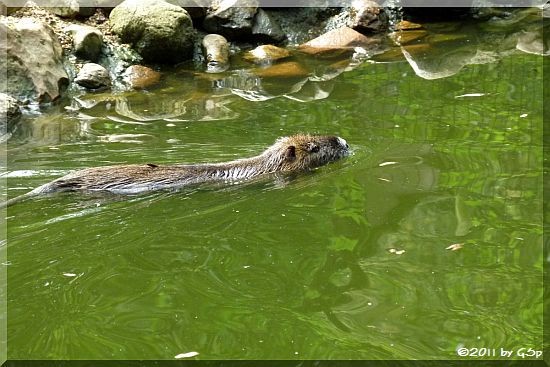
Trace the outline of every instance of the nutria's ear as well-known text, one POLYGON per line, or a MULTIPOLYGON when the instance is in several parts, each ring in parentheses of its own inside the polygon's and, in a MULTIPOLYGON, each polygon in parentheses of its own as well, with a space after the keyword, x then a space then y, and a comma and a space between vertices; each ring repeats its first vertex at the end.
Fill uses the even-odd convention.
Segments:
POLYGON ((288 146, 285 153, 285 157, 287 160, 292 161, 296 159, 296 150, 295 146, 288 146))
POLYGON ((319 145, 313 142, 308 142, 306 147, 307 151, 311 153, 315 153, 319 151, 320 149, 319 145))

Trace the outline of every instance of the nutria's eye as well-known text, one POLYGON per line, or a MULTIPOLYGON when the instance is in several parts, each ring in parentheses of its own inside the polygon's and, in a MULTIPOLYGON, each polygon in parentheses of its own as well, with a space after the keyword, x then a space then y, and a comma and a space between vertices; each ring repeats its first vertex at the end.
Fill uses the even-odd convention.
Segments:
POLYGON ((316 144, 312 142, 309 142, 307 146, 307 151, 311 153, 315 153, 319 151, 320 149, 320 147, 316 144))
POLYGON ((285 157, 286 159, 291 161, 295 159, 296 157, 295 146, 288 146, 286 152, 285 157))

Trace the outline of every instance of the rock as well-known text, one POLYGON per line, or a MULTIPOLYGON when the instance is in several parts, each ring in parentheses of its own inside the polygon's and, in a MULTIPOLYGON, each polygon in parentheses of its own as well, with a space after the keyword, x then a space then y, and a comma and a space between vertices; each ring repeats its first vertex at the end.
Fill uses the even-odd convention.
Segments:
POLYGON ((86 63, 82 67, 74 81, 77 84, 90 89, 96 89, 110 87, 111 83, 111 79, 108 71, 103 66, 93 63, 86 63))
POLYGON ((8 17, 0 19, 0 34, 6 37, 4 42, 0 42, 0 54, 5 55, 0 61, 0 75, 7 76, 6 83, 0 83, 0 92, 5 92, 14 97, 23 103, 30 102, 48 103, 58 99, 69 84, 68 76, 63 66, 61 46, 52 29, 47 25, 39 21, 26 17, 17 19, 8 17))
POLYGON ((378 40, 371 39, 348 27, 342 27, 328 32, 299 46, 298 49, 303 52, 311 54, 317 54, 340 49, 341 50, 352 50, 356 47, 368 48, 378 44, 378 40))
POLYGON ((100 54, 103 42, 103 35, 97 28, 73 24, 65 28, 65 31, 71 33, 73 38, 73 44, 76 55, 82 58, 96 62, 100 54))
POLYGON ((291 54, 288 50, 272 45, 261 45, 250 51, 246 52, 243 58, 249 61, 260 64, 272 63, 274 61, 286 58, 291 56, 291 54))
MULTIPOLYGON (((85 7, 80 4, 85 1, 73 0, 40 0, 40 6, 47 10, 51 13, 65 18, 88 17, 94 14, 95 10, 95 7, 85 7)), ((86 5, 90 5, 90 1, 86 1, 86 5)))
POLYGON ((378 4, 378 3, 372 0, 353 0, 351 10, 351 21, 350 26, 351 28, 360 32, 375 33, 379 33, 384 31, 388 28, 389 20, 388 14, 378 4))
POLYGON ((308 76, 309 72, 303 66, 296 62, 286 62, 271 66, 267 68, 262 69, 258 69, 255 73, 257 76, 267 78, 271 77, 286 78, 300 78, 308 76))
POLYGON ((119 36, 123 42, 130 43, 146 62, 175 63, 188 59, 192 57, 195 34, 190 16, 183 8, 168 3, 162 0, 126 0, 111 11, 110 20, 113 32, 119 36))
POLYGON ((261 9, 257 9, 252 30, 253 39, 254 38, 262 42, 280 42, 284 40, 286 36, 277 22, 267 13, 261 9))
POLYGON ((15 124, 21 117, 21 112, 18 101, 14 98, 4 93, 0 93, 0 135, 3 135, 12 130, 12 129, 15 124))
POLYGON ((209 32, 224 35, 230 39, 234 39, 251 34, 255 15, 257 10, 258 4, 257 0, 222 0, 219 4, 208 11, 203 23, 203 27, 209 32))
POLYGON ((423 29, 423 26, 420 24, 411 22, 409 21, 403 20, 396 24, 395 29, 398 30, 408 30, 423 29))
POLYGON ((128 67, 124 73, 123 77, 126 82, 130 86, 135 89, 145 89, 155 85, 160 81, 161 75, 160 73, 148 67, 140 65, 133 65, 128 67))
POLYGON ((123 2, 123 0, 95 0, 96 4, 96 7, 100 8, 104 11, 106 15, 110 15, 109 14, 112 10, 114 8, 123 2))
POLYGON ((206 15, 207 7, 202 6, 206 3, 201 0, 165 0, 174 5, 180 6, 186 10, 192 19, 203 19, 206 15))
POLYGON ((229 45, 227 40, 223 36, 216 34, 207 34, 203 39, 202 44, 205 56, 207 63, 207 72, 215 73, 224 71, 228 69, 229 65, 229 45))

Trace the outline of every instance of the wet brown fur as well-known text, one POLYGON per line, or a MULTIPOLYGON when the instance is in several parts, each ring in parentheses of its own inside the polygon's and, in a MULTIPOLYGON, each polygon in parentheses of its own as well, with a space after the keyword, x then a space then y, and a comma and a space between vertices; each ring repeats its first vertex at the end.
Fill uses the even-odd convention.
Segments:
POLYGON ((343 139, 333 136, 316 136, 305 134, 300 134, 292 136, 280 138, 271 146, 258 156, 227 162, 217 163, 165 165, 145 164, 122 165, 90 168, 74 172, 43 185, 20 197, 12 199, 4 203, 8 205, 17 199, 41 194, 65 191, 105 191, 124 194, 179 187, 200 182, 238 180, 247 179, 263 174, 279 172, 303 171, 318 167, 346 156, 349 152, 347 143, 343 139))

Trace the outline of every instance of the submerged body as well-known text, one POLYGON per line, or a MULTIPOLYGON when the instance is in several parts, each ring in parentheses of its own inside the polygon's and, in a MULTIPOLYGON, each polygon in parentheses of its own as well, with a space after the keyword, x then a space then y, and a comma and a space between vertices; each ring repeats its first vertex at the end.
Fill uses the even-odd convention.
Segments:
POLYGON ((26 194, 7 201, 3 205, 8 205, 21 199, 42 194, 66 191, 101 191, 119 194, 131 194, 156 190, 176 188, 203 182, 237 180, 247 179, 264 174, 279 172, 303 171, 318 167, 349 155, 349 147, 344 139, 334 136, 316 136, 300 134, 279 139, 261 154, 254 157, 226 162, 210 164, 188 164, 166 165, 144 164, 122 165, 90 168, 77 171, 40 186, 26 194))

